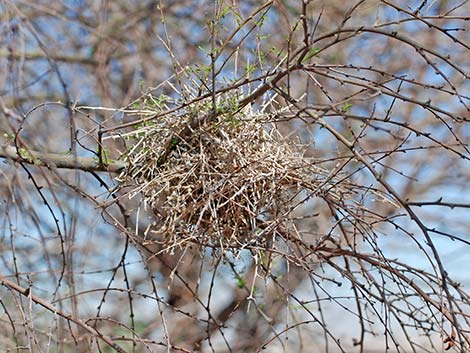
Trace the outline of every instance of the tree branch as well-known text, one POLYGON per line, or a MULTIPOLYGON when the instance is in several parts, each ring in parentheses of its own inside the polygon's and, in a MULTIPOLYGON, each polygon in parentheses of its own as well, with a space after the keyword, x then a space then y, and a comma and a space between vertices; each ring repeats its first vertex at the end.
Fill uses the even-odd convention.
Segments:
POLYGON ((104 171, 112 173, 118 173, 128 166, 124 161, 113 161, 103 165, 99 163, 98 158, 82 157, 78 157, 71 155, 66 155, 55 153, 44 153, 20 148, 20 150, 13 146, 0 145, 0 157, 19 162, 40 166, 70 169, 77 169, 90 172, 93 171, 95 172, 104 171))
POLYGON ((126 353, 124 349, 117 344, 109 337, 103 334, 96 329, 80 319, 76 318, 69 314, 61 311, 48 302, 33 294, 31 292, 30 288, 24 288, 20 286, 15 283, 8 280, 4 277, 0 275, 0 284, 31 299, 35 303, 43 307, 48 310, 52 313, 58 315, 67 320, 73 322, 84 329, 93 336, 100 339, 115 350, 120 353, 126 353))

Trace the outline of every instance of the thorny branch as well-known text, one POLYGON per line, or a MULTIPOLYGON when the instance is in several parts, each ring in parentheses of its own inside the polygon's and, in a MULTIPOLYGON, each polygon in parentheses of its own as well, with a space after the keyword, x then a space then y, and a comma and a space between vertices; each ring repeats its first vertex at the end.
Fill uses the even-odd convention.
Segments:
POLYGON ((186 1, 137 3, 84 1, 75 4, 3 1, 0 64, 0 157, 16 163, 2 163, 0 172, 2 291, 0 303, 5 315, 0 344, 10 350, 40 351, 55 345, 56 351, 101 352, 103 343, 120 352, 308 351, 312 345, 325 352, 408 351, 468 351, 470 337, 470 298, 465 277, 460 284, 454 267, 465 268, 468 239, 468 192, 470 97, 468 93, 468 1, 420 2, 412 7, 390 0, 320 1, 213 2, 209 5, 186 1))

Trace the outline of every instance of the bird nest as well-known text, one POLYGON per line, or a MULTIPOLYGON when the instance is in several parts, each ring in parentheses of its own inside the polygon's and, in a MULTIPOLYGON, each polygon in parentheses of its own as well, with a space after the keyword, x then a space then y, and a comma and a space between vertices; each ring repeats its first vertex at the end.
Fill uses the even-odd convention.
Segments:
POLYGON ((351 191, 329 178, 327 171, 319 167, 312 158, 306 157, 305 152, 308 147, 292 136, 284 136, 277 128, 268 114, 255 112, 250 109, 212 114, 201 104, 188 111, 165 114, 139 127, 127 136, 133 138, 134 142, 127 155, 129 167, 119 178, 134 185, 130 196, 141 195, 143 202, 152 212, 153 221, 147 230, 147 238, 165 243, 167 251, 190 242, 215 247, 242 249, 247 245, 265 246, 292 224, 295 210, 312 197, 323 193, 328 187, 328 198, 338 201, 351 191))

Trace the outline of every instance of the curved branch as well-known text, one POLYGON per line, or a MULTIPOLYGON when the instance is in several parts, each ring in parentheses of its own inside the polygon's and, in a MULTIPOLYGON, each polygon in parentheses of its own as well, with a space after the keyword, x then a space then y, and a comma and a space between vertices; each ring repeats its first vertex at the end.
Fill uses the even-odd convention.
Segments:
POLYGON ((29 298, 35 303, 43 307, 52 313, 60 316, 66 320, 70 321, 81 327, 93 336, 99 338, 109 346, 119 353, 126 353, 124 349, 117 344, 108 336, 103 334, 96 329, 80 319, 76 318, 69 314, 61 311, 48 302, 33 294, 31 292, 30 288, 24 288, 20 286, 15 283, 8 280, 0 274, 0 285, 4 286, 29 298))

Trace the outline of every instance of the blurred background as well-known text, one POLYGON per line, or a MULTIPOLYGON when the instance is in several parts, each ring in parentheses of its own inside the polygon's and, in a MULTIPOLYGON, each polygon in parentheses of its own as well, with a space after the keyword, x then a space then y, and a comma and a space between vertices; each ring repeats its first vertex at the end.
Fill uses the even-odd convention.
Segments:
POLYGON ((0 6, 0 146, 14 146, 23 159, 12 160, 0 149, 0 238, 3 285, 0 289, 0 349, 7 352, 109 352, 117 349, 101 338, 103 334, 126 352, 312 352, 393 352, 466 351, 470 337, 469 313, 470 177, 470 4, 466 1, 248 1, 1 1, 0 6), (165 253, 159 241, 145 246, 153 212, 143 206, 138 194, 130 199, 114 173, 33 166, 27 158, 32 151, 98 159, 103 148, 110 160, 118 159, 129 147, 115 136, 129 131, 127 124, 143 116, 131 111, 146 97, 170 97, 173 103, 168 108, 180 109, 196 96, 236 86, 239 94, 249 94, 283 70, 290 71, 250 104, 252 109, 269 111, 282 134, 291 134, 307 145, 306 157, 315 159, 338 183, 356 191, 342 200, 329 200, 318 194, 301 205, 296 226, 306 249, 285 244, 285 256, 274 256, 268 276, 260 272, 261 259, 248 249, 234 254, 193 244, 165 253), (338 248, 327 255, 308 252, 308 246, 326 238, 338 248), (304 262, 291 262, 287 254, 294 254, 304 262), (37 304, 38 297, 52 305, 48 308, 37 304), (29 290, 26 294, 9 282, 29 290))

